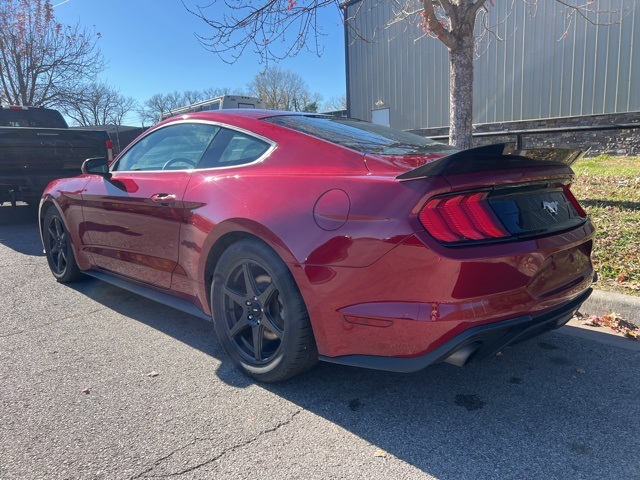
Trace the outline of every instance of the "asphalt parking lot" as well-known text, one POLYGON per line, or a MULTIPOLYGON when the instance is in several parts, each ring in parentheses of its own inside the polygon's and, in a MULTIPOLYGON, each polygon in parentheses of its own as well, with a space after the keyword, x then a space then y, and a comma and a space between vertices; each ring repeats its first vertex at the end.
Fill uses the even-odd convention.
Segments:
POLYGON ((24 207, 0 207, 0 479, 125 479, 129 478, 302 479, 640 479, 640 411, 639 352, 557 331, 505 350, 500 356, 463 368, 440 364, 409 376, 322 364, 305 375, 278 385, 258 385, 237 372, 225 358, 211 324, 92 279, 69 286, 58 284, 50 274, 41 247, 37 226, 24 207))

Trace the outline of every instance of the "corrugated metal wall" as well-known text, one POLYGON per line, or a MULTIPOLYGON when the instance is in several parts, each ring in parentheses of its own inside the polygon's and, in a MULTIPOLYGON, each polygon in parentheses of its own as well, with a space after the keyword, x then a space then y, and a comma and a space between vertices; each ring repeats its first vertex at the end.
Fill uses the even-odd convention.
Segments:
MULTIPOLYGON (((478 57, 475 61, 474 94, 474 123, 485 123, 606 113, 640 111, 640 0, 598 0, 593 7, 601 12, 595 19, 599 25, 593 25, 577 17, 569 25, 566 11, 554 0, 539 0, 533 12, 533 3, 522 0, 496 0, 486 19, 502 42, 488 34, 478 44, 478 57), (611 14, 622 6, 627 7, 624 12, 611 14)), ((364 0, 347 6, 347 15, 363 40, 350 33, 347 42, 348 95, 351 116, 371 121, 371 111, 376 108, 389 108, 391 126, 403 129, 448 126, 448 84, 449 70, 447 49, 436 38, 417 39, 423 31, 402 21, 381 29, 393 16, 390 2, 382 0, 364 0)))

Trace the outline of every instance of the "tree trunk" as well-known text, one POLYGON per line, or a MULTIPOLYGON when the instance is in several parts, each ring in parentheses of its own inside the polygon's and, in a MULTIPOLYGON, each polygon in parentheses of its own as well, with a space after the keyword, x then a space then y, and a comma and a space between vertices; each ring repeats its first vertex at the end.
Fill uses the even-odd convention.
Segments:
POLYGON ((450 71, 450 121, 449 144, 461 149, 472 148, 472 116, 473 94, 473 57, 474 51, 473 36, 470 41, 459 41, 454 47, 449 49, 450 71))

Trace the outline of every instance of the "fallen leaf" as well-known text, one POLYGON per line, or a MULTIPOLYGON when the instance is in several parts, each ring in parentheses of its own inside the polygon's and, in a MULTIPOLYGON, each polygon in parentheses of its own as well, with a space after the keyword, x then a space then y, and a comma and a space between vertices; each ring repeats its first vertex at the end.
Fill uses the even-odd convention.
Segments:
POLYGON ((638 327, 630 322, 623 319, 619 314, 614 312, 601 316, 591 315, 587 321, 583 322, 583 325, 598 327, 607 327, 619 333, 628 338, 638 340, 638 327))
POLYGON ((385 451, 379 448, 374 452, 374 456, 383 458, 387 457, 388 453, 385 451))
POLYGON ((600 317, 599 317, 595 315, 591 315, 587 320, 583 322, 583 325, 588 326, 596 327, 600 327, 600 317))

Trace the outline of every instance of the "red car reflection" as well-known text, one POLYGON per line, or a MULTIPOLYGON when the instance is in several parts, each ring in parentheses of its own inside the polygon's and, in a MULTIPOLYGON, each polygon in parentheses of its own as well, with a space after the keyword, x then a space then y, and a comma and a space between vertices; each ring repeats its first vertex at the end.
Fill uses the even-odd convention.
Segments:
POLYGON ((565 324, 590 293, 594 273, 590 257, 595 228, 568 188, 574 175, 569 165, 580 155, 578 151, 552 149, 515 152, 511 145, 496 145, 461 151, 414 135, 355 120, 303 114, 257 110, 230 110, 175 116, 144 133, 108 167, 105 159, 87 159, 81 176, 52 182, 42 198, 40 213, 41 231, 47 259, 55 277, 63 283, 93 276, 212 321, 218 337, 229 357, 247 374, 264 382, 280 381, 310 369, 318 360, 410 373, 442 360, 459 365, 490 355, 503 347, 565 324))

